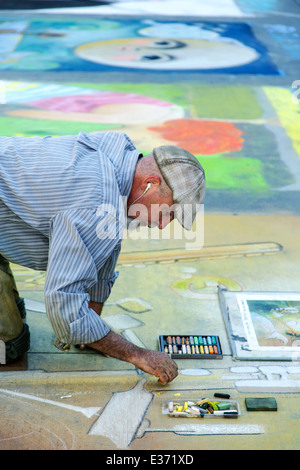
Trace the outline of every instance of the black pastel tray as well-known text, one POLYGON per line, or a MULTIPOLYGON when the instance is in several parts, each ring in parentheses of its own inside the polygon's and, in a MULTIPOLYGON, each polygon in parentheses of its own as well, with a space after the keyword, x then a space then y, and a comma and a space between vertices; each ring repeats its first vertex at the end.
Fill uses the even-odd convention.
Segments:
POLYGON ((222 359, 223 357, 220 340, 218 336, 214 335, 201 335, 197 334, 187 335, 180 335, 176 334, 174 335, 159 335, 159 347, 160 351, 168 353, 173 359, 222 359))

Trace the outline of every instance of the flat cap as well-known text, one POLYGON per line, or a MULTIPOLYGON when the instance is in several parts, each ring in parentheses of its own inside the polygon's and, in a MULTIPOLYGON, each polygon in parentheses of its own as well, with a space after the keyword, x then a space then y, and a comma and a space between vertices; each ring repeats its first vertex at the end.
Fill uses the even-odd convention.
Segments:
POLYGON ((203 168, 195 156, 189 152, 179 147, 170 145, 165 145, 158 147, 153 150, 153 155, 157 165, 166 183, 173 193, 173 199, 175 216, 185 229, 191 230, 193 222, 199 209, 203 201, 206 187, 205 177, 205 173, 203 168))

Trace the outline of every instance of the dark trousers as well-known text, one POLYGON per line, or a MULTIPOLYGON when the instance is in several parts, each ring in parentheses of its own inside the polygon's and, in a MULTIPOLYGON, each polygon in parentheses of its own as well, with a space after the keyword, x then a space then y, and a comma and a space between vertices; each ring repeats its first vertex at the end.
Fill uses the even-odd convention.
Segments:
POLYGON ((23 321, 21 317, 19 309, 16 302, 19 297, 19 295, 14 278, 8 262, 0 253, 0 340, 8 341, 19 336, 23 329, 23 321))

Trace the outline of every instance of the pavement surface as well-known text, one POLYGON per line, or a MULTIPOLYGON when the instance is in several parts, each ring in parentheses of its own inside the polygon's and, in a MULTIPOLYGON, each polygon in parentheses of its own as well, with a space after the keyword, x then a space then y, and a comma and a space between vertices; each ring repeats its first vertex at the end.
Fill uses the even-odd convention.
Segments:
MULTIPOLYGON (((157 145, 172 143, 186 148, 197 156, 206 170, 207 186, 204 214, 200 215, 191 234, 182 233, 176 223, 161 233, 136 231, 126 234, 118 264, 119 276, 102 314, 112 329, 143 348, 158 349, 158 335, 216 335, 220 337, 223 359, 176 359, 180 375, 168 385, 160 386, 156 378, 141 372, 128 363, 104 357, 90 350, 62 352, 53 347, 54 334, 46 315, 43 292, 45 274, 16 265, 12 266, 21 295, 25 298, 31 335, 31 348, 27 355, 14 366, 0 365, 0 450, 109 450, 105 463, 134 463, 109 461, 110 456, 133 456, 138 451, 147 451, 147 463, 157 464, 155 455, 162 454, 165 464, 180 463, 175 459, 167 461, 167 452, 180 451, 188 465, 188 456, 199 450, 299 450, 300 368, 299 360, 300 264, 300 1, 213 0, 209 3, 200 1, 123 1, 93 2, 59 2, 6 2, 0 13, 0 135, 54 135, 101 130, 126 131, 141 152, 148 153, 157 145), (213 398, 215 392, 228 393, 238 404, 240 414, 237 419, 172 417, 162 412, 167 401, 213 398), (278 411, 247 411, 245 399, 275 397, 278 411), (224 306, 220 300, 220 288, 234 299, 245 299, 236 307, 224 306)), ((201 461, 195 453, 193 464, 201 461)))

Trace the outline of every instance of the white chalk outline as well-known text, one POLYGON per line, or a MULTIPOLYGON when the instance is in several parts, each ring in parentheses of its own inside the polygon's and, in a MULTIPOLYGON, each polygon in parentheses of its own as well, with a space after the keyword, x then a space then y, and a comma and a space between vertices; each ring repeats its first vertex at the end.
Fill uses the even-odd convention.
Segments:
POLYGON ((0 389, 0 393, 6 395, 10 395, 19 397, 36 401, 64 408, 73 411, 81 413, 88 418, 90 418, 96 414, 100 411, 101 407, 86 407, 86 408, 67 404, 54 401, 18 392, 5 389, 0 389))

